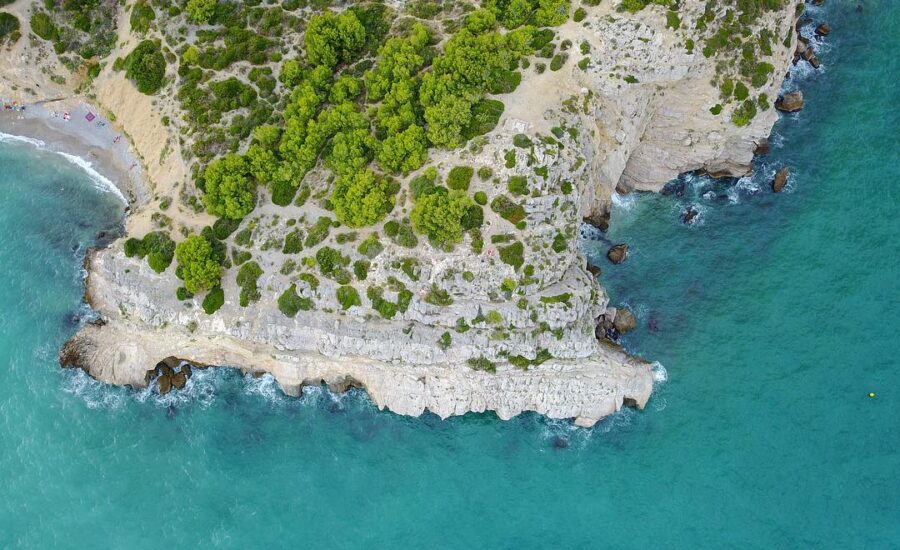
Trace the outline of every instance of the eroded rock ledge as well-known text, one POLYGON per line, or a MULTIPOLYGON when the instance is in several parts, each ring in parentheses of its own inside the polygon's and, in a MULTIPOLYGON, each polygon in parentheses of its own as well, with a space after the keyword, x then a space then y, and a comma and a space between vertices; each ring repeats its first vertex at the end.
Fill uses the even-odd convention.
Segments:
POLYGON ((147 385, 146 373, 169 353, 176 353, 182 360, 204 364, 237 366, 246 372, 272 374, 288 395, 299 395, 303 386, 324 383, 335 389, 345 389, 351 385, 363 387, 377 406, 401 414, 417 416, 428 410, 444 418, 469 412, 495 411, 499 418, 506 420, 526 411, 534 411, 552 418, 573 418, 579 426, 590 426, 628 404, 643 408, 651 395, 653 381, 649 363, 610 348, 604 354, 575 361, 552 360, 528 370, 520 370, 507 365, 498 367, 496 374, 476 371, 463 364, 427 365, 397 365, 361 357, 328 357, 311 353, 282 353, 267 345, 254 344, 223 335, 162 330, 114 322, 105 324, 87 324, 61 351, 61 363, 85 369, 91 376, 108 383, 142 388, 147 385))

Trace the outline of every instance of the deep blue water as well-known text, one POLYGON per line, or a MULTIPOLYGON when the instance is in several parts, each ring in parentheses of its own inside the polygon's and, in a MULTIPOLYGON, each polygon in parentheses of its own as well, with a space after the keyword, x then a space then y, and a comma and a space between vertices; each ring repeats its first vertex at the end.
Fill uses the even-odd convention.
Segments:
POLYGON ((0 143, 0 421, 0 547, 314 546, 319 547, 725 547, 900 548, 900 412, 896 355, 900 349, 900 170, 898 164, 897 2, 866 2, 862 14, 853 11, 856 2, 831 2, 813 13, 835 29, 821 54, 825 71, 798 79, 807 99, 805 111, 777 123, 772 154, 758 162, 755 177, 733 184, 688 177, 682 196, 629 196, 615 210, 609 238, 630 243, 633 252, 623 266, 604 264, 602 279, 615 303, 627 303, 639 313, 640 328, 624 339, 629 350, 665 364, 668 375, 644 412, 626 410, 588 431, 528 414, 506 423, 487 413, 442 421, 430 415, 416 420, 377 411, 361 393, 338 396, 310 388, 300 400, 283 396, 270 379, 247 379, 232 371, 202 372, 191 380, 189 392, 164 397, 102 385, 56 365, 56 350, 75 329, 72 317, 81 304, 81 252, 99 231, 118 225, 122 204, 63 159, 22 144, 0 143), (766 185, 773 171, 784 164, 792 174, 787 192, 775 196, 766 185), (684 227, 677 218, 688 204, 700 207, 701 223, 684 227))

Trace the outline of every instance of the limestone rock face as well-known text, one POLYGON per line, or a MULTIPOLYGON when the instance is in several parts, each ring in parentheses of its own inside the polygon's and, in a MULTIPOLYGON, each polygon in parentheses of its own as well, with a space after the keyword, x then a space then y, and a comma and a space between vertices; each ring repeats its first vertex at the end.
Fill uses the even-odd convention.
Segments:
MULTIPOLYGON (((281 352, 267 345, 250 342, 219 334, 190 333, 177 331, 146 331, 140 334, 129 323, 114 323, 104 327, 86 326, 63 348, 71 365, 84 368, 94 377, 109 383, 145 387, 144 373, 155 363, 161 349, 182 353, 186 359, 207 364, 238 366, 248 373, 270 373, 289 395, 299 395, 303 386, 327 384, 338 392, 356 386, 364 388, 378 407, 401 414, 418 415, 428 410, 444 418, 469 412, 495 411, 501 419, 508 419, 524 411, 535 411, 553 418, 574 418, 579 426, 589 426, 618 410, 627 402, 642 408, 650 398, 653 382, 649 363, 614 350, 605 349, 603 354, 577 361, 552 360, 524 371, 507 365, 499 367, 496 373, 475 371, 464 365, 397 365, 362 357, 334 358, 312 353, 281 352)), ((161 394, 170 391, 173 383, 166 374, 158 380, 161 394)))

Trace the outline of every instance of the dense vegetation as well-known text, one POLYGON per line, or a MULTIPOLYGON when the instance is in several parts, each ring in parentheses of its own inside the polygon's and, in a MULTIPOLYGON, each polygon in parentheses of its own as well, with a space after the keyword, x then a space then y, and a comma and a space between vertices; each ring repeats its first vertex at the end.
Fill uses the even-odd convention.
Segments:
POLYGON ((140 92, 151 95, 155 93, 162 87, 165 78, 166 64, 158 42, 143 40, 125 59, 126 76, 134 82, 140 92))
POLYGON ((16 42, 20 36, 20 24, 18 19, 10 13, 4 12, 0 12, 0 45, 8 40, 11 42, 16 42))

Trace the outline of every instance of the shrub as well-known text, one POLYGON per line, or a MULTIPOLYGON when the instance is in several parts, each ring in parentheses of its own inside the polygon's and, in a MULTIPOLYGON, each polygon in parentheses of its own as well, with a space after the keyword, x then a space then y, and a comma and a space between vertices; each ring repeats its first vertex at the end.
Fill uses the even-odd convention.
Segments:
POLYGON ((586 17, 587 13, 582 7, 578 7, 574 13, 573 18, 574 22, 579 22, 583 21, 586 17))
POLYGON ((527 179, 524 176, 519 175, 510 177, 507 186, 509 191, 515 195, 524 195, 528 193, 527 179))
POLYGON ((461 132, 463 140, 469 140, 477 136, 483 135, 493 130, 496 126, 505 108, 504 104, 500 100, 482 99, 473 105, 471 109, 471 118, 468 124, 462 128, 461 132))
POLYGON ((240 220, 235 220, 227 218, 218 218, 212 227, 215 237, 220 240, 224 240, 226 239, 237 230, 240 225, 240 220))
POLYGON ((282 250, 282 253, 287 254, 295 254, 301 252, 303 249, 303 231, 296 229, 289 233, 285 238, 282 250))
POLYGON ((431 289, 425 297, 425 302, 433 305, 442 306, 447 306, 453 304, 453 299, 446 290, 440 288, 433 283, 431 289))
POLYGON ((524 262, 523 254, 524 252, 524 246, 521 242, 517 242, 505 247, 499 247, 499 254, 501 261, 512 266, 517 270, 521 267, 524 262))
POLYGON ((742 82, 738 81, 734 88, 734 97, 739 101, 743 101, 747 99, 749 95, 749 91, 747 87, 742 82))
POLYGON ((3 42, 7 36, 11 37, 13 41, 16 41, 19 34, 20 23, 18 19, 11 14, 4 12, 0 12, 0 42, 3 42))
POLYGON ((448 175, 447 184, 450 189, 465 191, 467 191, 469 187, 471 179, 474 173, 474 169, 469 166, 457 166, 452 168, 448 175))
POLYGON ((524 134, 517 134, 513 136, 513 143, 516 147, 523 148, 529 148, 532 146, 532 142, 530 138, 524 134))
POLYGON ((324 216, 317 219, 316 223, 310 229, 304 243, 307 248, 313 247, 322 242, 329 235, 332 224, 332 219, 324 216))
POLYGON ((360 297, 357 291, 353 286, 345 285, 338 288, 336 292, 337 301, 341 304, 342 309, 346 310, 353 306, 361 305, 360 297))
POLYGON ((474 370, 481 371, 485 371, 491 373, 496 373, 496 368, 495 364, 491 361, 484 357, 480 357, 478 358, 471 358, 467 360, 468 365, 474 370))
POLYGON ((240 306, 245 307, 251 302, 259 300, 260 294, 257 284, 258 278, 263 274, 263 270, 255 260, 242 265, 236 277, 236 283, 241 288, 240 299, 240 306))
POLYGON ((483 205, 487 204, 487 200, 488 198, 485 192, 481 191, 479 191, 474 194, 474 201, 479 205, 483 205))
POLYGON ((206 295, 202 303, 202 308, 206 314, 211 315, 214 313, 224 305, 224 290, 220 287, 215 287, 206 295))
POLYGON ((217 0, 188 0, 186 7, 187 16, 190 21, 199 24, 204 24, 209 22, 212 18, 215 12, 217 0))
POLYGON ((667 20, 666 27, 676 30, 680 27, 681 21, 679 17, 677 12, 673 10, 669 10, 666 16, 667 20))
POLYGON ((526 213, 524 209, 521 205, 517 204, 504 195, 500 195, 491 200, 491 209, 503 218, 511 223, 516 224, 524 220, 526 213))
POLYGON ((708 110, 712 113, 710 114, 716 115, 720 114, 723 109, 723 107, 721 104, 717 104, 712 107, 708 110))
POLYGON ((480 179, 485 181, 491 178, 493 174, 493 170, 487 166, 481 166, 477 172, 480 179))
POLYGON ((132 31, 136 33, 143 34, 149 30, 150 23, 155 19, 155 13, 152 7, 145 1, 138 1, 132 8, 130 16, 130 23, 132 31))
POLYGON ((288 317, 293 318, 300 310, 309 311, 312 307, 312 299, 300 297, 296 292, 296 285, 293 284, 279 296, 278 301, 279 310, 288 317))
POLYGON ((375 258, 383 250, 383 246, 378 239, 377 234, 372 234, 359 244, 357 250, 360 254, 368 258, 375 258))
POLYGON ((140 92, 149 95, 155 94, 163 86, 166 69, 166 62, 158 43, 150 40, 143 40, 125 59, 126 77, 134 82, 140 92))
POLYGON ((557 232, 557 233, 554 237, 552 244, 552 248, 555 252, 560 253, 567 249, 567 242, 565 236, 561 233, 557 232))
POLYGON ((358 260, 354 262, 353 267, 354 274, 359 281, 363 281, 367 279, 368 272, 370 268, 370 262, 363 260, 358 260))
POLYGON ((36 12, 31 16, 30 25, 32 32, 42 39, 52 42, 59 40, 59 31, 49 16, 43 12, 36 12))
POLYGON ((732 123, 740 127, 748 125, 750 122, 757 114, 756 104, 753 100, 747 99, 737 108, 736 108, 732 114, 732 123))
POLYGON ((461 191, 455 190, 445 193, 436 193, 423 196, 417 201, 410 215, 413 226, 417 232, 427 235, 432 242, 439 245, 450 244, 457 242, 462 238, 462 227, 461 220, 473 203, 471 199, 461 191))
POLYGON ((193 294, 189 292, 186 288, 182 287, 178 287, 176 291, 176 298, 180 301, 184 301, 193 298, 193 294))
POLYGON ((568 59, 568 54, 557 54, 552 59, 549 67, 551 71, 558 71, 565 64, 568 59))

